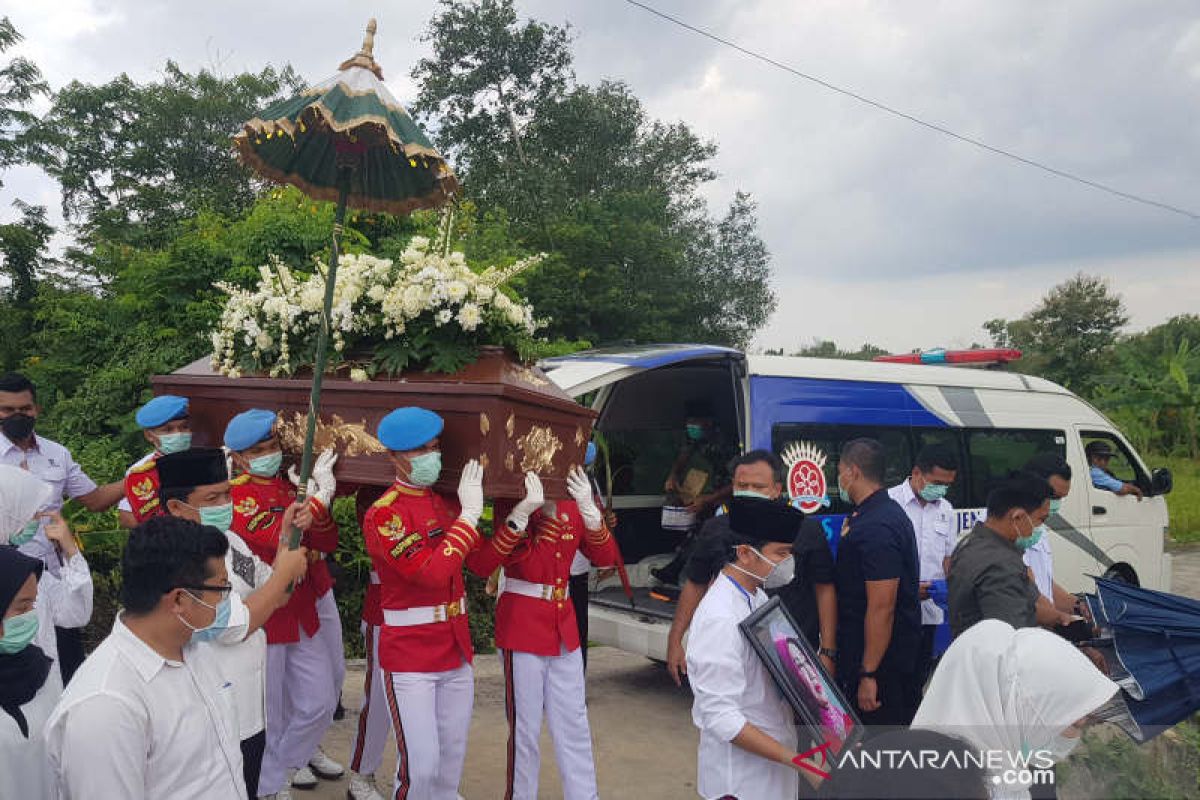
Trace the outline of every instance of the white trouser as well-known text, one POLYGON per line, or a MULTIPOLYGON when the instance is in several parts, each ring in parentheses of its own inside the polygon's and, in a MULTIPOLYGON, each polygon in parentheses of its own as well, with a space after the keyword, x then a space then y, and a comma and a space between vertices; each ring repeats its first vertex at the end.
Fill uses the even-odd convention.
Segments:
POLYGON ((439 672, 384 672, 384 684, 390 716, 397 743, 398 755, 394 800, 456 800, 464 764, 473 705, 474 677, 471 665, 465 663, 455 669, 439 672))
POLYGON ((318 637, 309 638, 301 629, 299 642, 285 644, 268 644, 266 685, 267 737, 258 792, 260 796, 273 794, 286 787, 288 771, 307 766, 332 720, 337 698, 331 692, 331 668, 327 645, 318 637))
POLYGON ((506 704, 509 732, 506 800, 535 800, 538 796, 538 781, 540 769, 539 739, 544 716, 552 738, 565 800, 596 800, 598 796, 589 725, 586 711, 582 648, 555 656, 544 656, 508 650, 500 650, 505 676, 506 704))
POLYGON ((350 769, 355 772, 366 775, 374 774, 380 767, 384 749, 391 727, 384 685, 384 675, 378 664, 379 636, 382 628, 362 622, 361 626, 366 654, 366 666, 364 676, 363 700, 352 746, 350 769))
POLYGON ((332 670, 331 679, 335 705, 341 693, 346 671, 342 624, 340 614, 333 591, 332 588, 317 600, 316 608, 320 625, 316 638, 323 641, 328 650, 332 670))

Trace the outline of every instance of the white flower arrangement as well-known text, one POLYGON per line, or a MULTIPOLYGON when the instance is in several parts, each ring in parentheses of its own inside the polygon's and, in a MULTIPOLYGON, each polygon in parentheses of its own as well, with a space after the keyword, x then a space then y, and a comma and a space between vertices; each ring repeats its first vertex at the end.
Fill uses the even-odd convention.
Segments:
MULTIPOLYGON (((452 372, 471 361, 481 344, 520 348, 543 323, 534 319, 532 307, 501 289, 507 281, 542 262, 544 255, 530 256, 504 268, 490 267, 478 273, 470 268, 462 252, 443 253, 426 237, 414 237, 397 262, 368 255, 343 255, 339 261, 331 315, 331 366, 350 361, 352 380, 365 380, 380 371, 392 373, 416 367, 452 372)), ((325 289, 324 264, 308 277, 294 275, 276 258, 271 264, 260 267, 260 279, 253 290, 218 282, 217 286, 229 296, 212 337, 214 370, 231 377, 253 372, 279 377, 313 365, 325 289)))

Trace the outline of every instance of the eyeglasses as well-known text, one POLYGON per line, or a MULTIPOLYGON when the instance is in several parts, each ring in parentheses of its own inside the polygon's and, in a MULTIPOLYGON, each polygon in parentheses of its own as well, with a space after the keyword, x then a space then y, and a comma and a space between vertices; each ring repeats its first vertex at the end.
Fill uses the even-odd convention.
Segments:
POLYGON ((213 591, 223 593, 231 592, 234 588, 232 584, 228 584, 217 586, 200 584, 196 585, 179 585, 172 588, 174 588, 197 591, 213 591))

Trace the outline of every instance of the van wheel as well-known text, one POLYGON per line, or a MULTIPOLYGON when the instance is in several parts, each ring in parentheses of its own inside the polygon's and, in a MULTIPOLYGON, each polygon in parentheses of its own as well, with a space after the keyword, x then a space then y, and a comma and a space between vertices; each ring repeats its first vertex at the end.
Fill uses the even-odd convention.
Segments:
POLYGON ((1127 564, 1114 564, 1104 573, 1103 577, 1108 580, 1122 582, 1136 587, 1140 587, 1140 582, 1135 571, 1127 564))

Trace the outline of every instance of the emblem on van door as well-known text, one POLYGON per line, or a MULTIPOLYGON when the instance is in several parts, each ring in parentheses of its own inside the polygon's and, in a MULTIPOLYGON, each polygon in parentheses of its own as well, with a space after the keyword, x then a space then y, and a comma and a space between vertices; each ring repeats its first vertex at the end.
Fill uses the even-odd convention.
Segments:
POLYGON ((811 442, 792 442, 784 448, 781 455, 788 469, 786 487, 793 505, 806 514, 810 514, 831 504, 827 496, 827 483, 823 469, 827 461, 826 455, 811 442))

